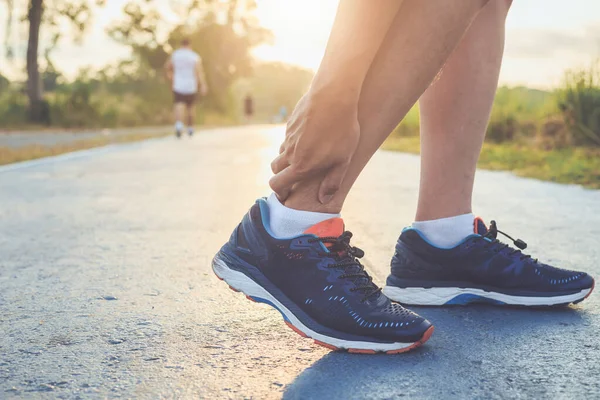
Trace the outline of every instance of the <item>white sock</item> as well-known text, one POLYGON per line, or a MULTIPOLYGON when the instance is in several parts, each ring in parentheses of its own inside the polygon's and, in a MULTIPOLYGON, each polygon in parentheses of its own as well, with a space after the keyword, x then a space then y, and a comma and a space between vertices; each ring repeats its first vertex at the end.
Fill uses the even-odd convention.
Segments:
POLYGON ((192 133, 194 132, 194 128, 191 126, 189 126, 188 129, 188 133, 192 133))
POLYGON ((340 217, 340 214, 334 214, 297 210, 289 208, 280 203, 275 194, 273 193, 267 198, 267 203, 269 207, 270 215, 270 225, 272 233, 278 238, 285 238, 294 237, 300 235, 312 226, 320 222, 333 218, 340 217))
POLYGON ((474 233, 474 214, 470 213, 457 216, 427 221, 417 221, 412 223, 412 228, 420 231, 431 244, 440 248, 452 248, 459 244, 464 239, 468 236, 474 233))
POLYGON ((184 124, 180 121, 176 121, 175 126, 175 128, 176 130, 181 132, 183 130, 184 126, 184 124))

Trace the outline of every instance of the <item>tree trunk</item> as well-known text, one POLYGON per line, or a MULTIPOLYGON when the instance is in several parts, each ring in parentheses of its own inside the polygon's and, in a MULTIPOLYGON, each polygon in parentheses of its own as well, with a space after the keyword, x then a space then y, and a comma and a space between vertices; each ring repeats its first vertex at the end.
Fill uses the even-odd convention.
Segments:
POLYGON ((27 72, 28 76, 27 87, 27 93, 29 98, 30 112, 30 120, 33 122, 42 122, 43 116, 43 92, 38 63, 39 34, 43 11, 43 0, 30 0, 30 4, 28 13, 29 29, 29 33, 27 53, 27 72))

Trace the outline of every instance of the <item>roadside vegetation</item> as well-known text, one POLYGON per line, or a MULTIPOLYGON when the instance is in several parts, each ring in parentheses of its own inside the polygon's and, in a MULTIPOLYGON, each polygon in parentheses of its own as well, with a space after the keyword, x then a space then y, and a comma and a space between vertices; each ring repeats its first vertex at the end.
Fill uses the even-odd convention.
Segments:
POLYGON ((75 151, 82 150, 114 144, 133 142, 173 135, 171 130, 165 130, 165 133, 147 133, 141 132, 122 135, 101 135, 91 138, 73 141, 68 143, 49 146, 39 145, 29 145, 17 147, 10 147, 0 146, 0 165, 2 165, 46 157, 58 155, 75 151))
MULTIPOLYGON (((499 88, 495 102, 484 145, 478 164, 480 168, 495 170, 508 170, 518 175, 562 183, 580 184, 590 188, 600 189, 600 63, 590 68, 567 71, 562 86, 551 92, 518 87, 511 88, 503 87, 499 88)), ((384 144, 385 149, 415 153, 419 153, 419 122, 418 107, 415 107, 384 144)))

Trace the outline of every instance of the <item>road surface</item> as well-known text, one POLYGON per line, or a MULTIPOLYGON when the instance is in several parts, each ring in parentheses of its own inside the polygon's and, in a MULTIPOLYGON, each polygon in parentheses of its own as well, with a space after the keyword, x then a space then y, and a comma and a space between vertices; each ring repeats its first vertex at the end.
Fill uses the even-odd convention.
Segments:
POLYGON ((166 132, 172 131, 173 127, 162 127, 142 127, 118 129, 95 129, 62 131, 28 131, 0 132, 0 147, 17 148, 33 145, 37 145, 49 147, 59 145, 64 145, 100 137, 109 137, 114 138, 134 133, 162 136, 166 132))
MULTIPOLYGON (((510 309, 485 306, 446 309, 417 308, 437 326, 432 339, 420 350, 400 355, 358 355, 330 352, 293 333, 269 306, 253 304, 213 277, 209 261, 256 198, 268 193, 269 164, 283 135, 283 127, 253 127, 205 131, 193 138, 179 141, 169 138, 112 147, 79 155, 43 160, 0 169, 0 398, 252 398, 257 399, 534 398, 600 398, 600 297, 596 293, 580 305, 557 309, 510 309)), ((498 220, 500 228, 527 241, 534 257, 600 275, 600 192, 515 177, 508 173, 479 171, 474 207, 481 216, 498 220)), ((344 212, 347 227, 354 232, 354 244, 366 250, 366 263, 380 284, 384 281, 395 242, 402 227, 411 222, 417 193, 418 156, 380 151, 360 178, 344 212)))

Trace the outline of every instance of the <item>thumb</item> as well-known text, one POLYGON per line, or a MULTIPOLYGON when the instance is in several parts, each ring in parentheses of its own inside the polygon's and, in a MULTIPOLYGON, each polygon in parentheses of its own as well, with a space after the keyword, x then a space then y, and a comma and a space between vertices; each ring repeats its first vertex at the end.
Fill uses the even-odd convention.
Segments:
POLYGON ((339 164, 331 168, 321 183, 319 191, 319 200, 322 204, 326 204, 330 202, 341 187, 344 178, 346 174, 348 167, 348 163, 339 164))

